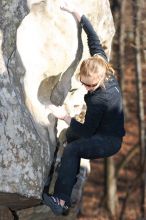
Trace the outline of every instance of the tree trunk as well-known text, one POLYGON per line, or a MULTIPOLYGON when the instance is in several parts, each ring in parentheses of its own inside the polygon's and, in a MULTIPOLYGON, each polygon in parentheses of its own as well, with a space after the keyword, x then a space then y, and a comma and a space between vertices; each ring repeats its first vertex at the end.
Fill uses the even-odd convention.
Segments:
POLYGON ((146 7, 145 0, 141 0, 142 6, 141 4, 142 9, 140 10, 142 10, 142 14, 141 27, 141 38, 142 46, 141 44, 142 52, 142 56, 143 60, 142 60, 145 64, 146 62, 146 26, 145 17, 146 19, 145 15, 146 7))
POLYGON ((126 4, 126 0, 122 0, 120 4, 121 4, 120 10, 119 27, 119 31, 120 29, 119 34, 119 65, 120 81, 120 86, 122 91, 123 97, 123 104, 126 117, 128 114, 126 100, 124 93, 125 83, 125 12, 126 4))
POLYGON ((116 218, 118 205, 117 190, 117 181, 116 176, 114 159, 111 157, 106 159, 106 188, 107 198, 107 202, 106 202, 108 210, 110 211, 111 215, 114 219, 115 216, 116 218))
POLYGON ((135 0, 134 2, 133 0, 134 14, 134 19, 135 39, 135 43, 136 61, 135 59, 136 67, 135 65, 136 71, 137 84, 138 102, 138 110, 139 130, 139 136, 141 151, 141 156, 140 161, 142 174, 141 187, 141 215, 143 216, 141 216, 144 220, 146 217, 146 155, 145 136, 145 131, 144 104, 143 90, 142 81, 143 83, 142 74, 141 55, 141 44, 140 40, 141 26, 141 10, 142 0, 135 0))

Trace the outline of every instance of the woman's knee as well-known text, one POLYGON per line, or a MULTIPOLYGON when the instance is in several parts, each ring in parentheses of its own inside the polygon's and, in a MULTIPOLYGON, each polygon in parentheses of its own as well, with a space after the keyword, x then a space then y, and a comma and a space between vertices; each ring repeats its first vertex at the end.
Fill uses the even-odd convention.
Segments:
POLYGON ((116 146, 116 143, 114 147, 113 146, 111 151, 110 149, 109 156, 112 156, 119 152, 121 148, 121 144, 117 144, 116 146))
POLYGON ((121 148, 121 144, 120 144, 116 146, 114 154, 118 153, 119 152, 121 148))

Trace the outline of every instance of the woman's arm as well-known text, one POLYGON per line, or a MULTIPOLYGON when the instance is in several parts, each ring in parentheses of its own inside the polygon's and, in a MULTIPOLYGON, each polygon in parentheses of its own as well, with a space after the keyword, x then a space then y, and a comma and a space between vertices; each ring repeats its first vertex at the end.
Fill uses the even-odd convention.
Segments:
POLYGON ((91 97, 91 100, 86 103, 87 105, 87 109, 85 117, 85 120, 83 124, 77 121, 73 118, 72 119, 70 124, 70 128, 74 134, 74 135, 78 135, 80 137, 88 138, 96 134, 99 127, 100 127, 103 116, 107 108, 107 102, 105 98, 95 97, 91 97))
POLYGON ((71 13, 82 26, 87 36, 88 41, 88 45, 91 57, 97 54, 98 54, 103 57, 107 62, 108 60, 104 50, 101 45, 99 38, 94 29, 92 25, 88 19, 87 19, 85 15, 77 9, 69 4, 65 1, 64 0, 61 6, 61 9, 70 13, 71 13))
POLYGON ((98 54, 103 57, 107 62, 108 60, 104 50, 101 45, 99 38, 94 29, 92 25, 88 19, 87 19, 85 15, 82 15, 81 20, 80 22, 87 36, 88 41, 88 45, 91 57, 92 56, 93 56, 97 54, 98 54))

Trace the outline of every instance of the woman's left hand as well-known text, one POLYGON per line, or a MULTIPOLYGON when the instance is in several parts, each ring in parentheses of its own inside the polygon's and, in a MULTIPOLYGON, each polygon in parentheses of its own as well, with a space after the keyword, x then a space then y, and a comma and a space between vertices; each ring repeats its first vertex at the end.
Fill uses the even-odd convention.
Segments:
POLYGON ((73 13, 74 11, 75 10, 73 5, 67 0, 62 0, 60 6, 61 9, 70 13, 73 13))
POLYGON ((64 106, 56 106, 52 104, 49 105, 45 108, 49 108, 47 109, 51 110, 52 113, 56 118, 64 120, 64 118, 68 115, 66 110, 64 106))

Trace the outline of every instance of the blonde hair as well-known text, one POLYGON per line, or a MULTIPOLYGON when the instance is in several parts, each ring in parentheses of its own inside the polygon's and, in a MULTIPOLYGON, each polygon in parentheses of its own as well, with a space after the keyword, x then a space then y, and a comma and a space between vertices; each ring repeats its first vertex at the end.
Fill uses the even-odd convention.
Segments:
POLYGON ((85 60, 81 63, 80 70, 78 77, 82 76, 89 77, 87 76, 92 76, 96 74, 97 75, 99 80, 98 87, 100 86, 105 87, 104 84, 105 81, 108 80, 111 75, 114 75, 115 72, 111 65, 103 58, 99 55, 97 55, 92 57, 91 57, 85 60))

